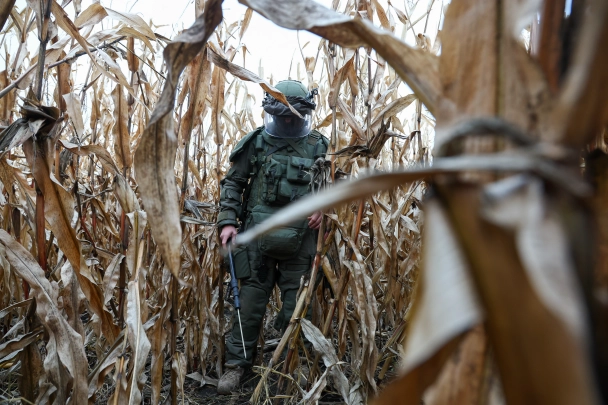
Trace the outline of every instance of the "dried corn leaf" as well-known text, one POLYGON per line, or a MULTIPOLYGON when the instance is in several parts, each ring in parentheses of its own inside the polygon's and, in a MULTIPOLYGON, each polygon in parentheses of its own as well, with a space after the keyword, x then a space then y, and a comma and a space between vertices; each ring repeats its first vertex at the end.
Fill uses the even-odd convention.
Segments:
POLYGON ((558 132, 550 129, 555 122, 550 113, 556 101, 548 86, 545 76, 535 60, 530 56, 517 39, 509 37, 504 39, 502 46, 507 53, 511 62, 505 66, 502 92, 504 96, 504 110, 503 117, 511 123, 524 129, 531 135, 542 140, 551 140, 558 132))
POLYGON ((434 384, 425 391, 423 398, 424 403, 430 405, 439 405, 452 403, 463 404, 477 404, 481 403, 496 404, 504 403, 504 395, 501 391, 500 383, 493 364, 485 360, 491 355, 483 325, 478 325, 463 337, 459 346, 446 363, 434 384), (488 384, 487 388, 482 385, 488 384))
POLYGON ((17 0, 9 0, 5 2, 0 6, 0 31, 2 31, 7 20, 16 1, 17 0))
POLYGON ((291 111, 296 115, 301 117, 300 113, 290 104, 282 93, 267 82, 252 72, 232 63, 210 48, 208 50, 208 56, 209 60, 219 67, 227 71, 233 75, 241 79, 259 84, 264 90, 276 99, 290 108, 291 111))
POLYGON ((77 17, 74 21, 74 25, 80 29, 87 26, 96 24, 103 20, 108 14, 105 8, 101 4, 97 3, 93 3, 82 12, 77 17))
POLYGON ((122 86, 117 84, 111 94, 114 104, 114 126, 112 131, 114 144, 114 151, 118 167, 122 169, 126 169, 132 166, 132 155, 130 145, 130 136, 128 126, 128 107, 126 97, 122 90, 122 86))
POLYGON ((180 128, 181 128, 180 139, 184 143, 186 139, 190 139, 190 133, 194 127, 199 125, 202 119, 202 115, 205 109, 207 96, 208 95, 211 81, 211 71, 210 62, 206 56, 207 48, 202 53, 197 56, 190 64, 187 71, 188 85, 190 93, 188 109, 182 120, 180 128))
POLYGON ((146 22, 138 15, 125 12, 119 12, 108 8, 104 8, 110 18, 116 19, 133 28, 140 32, 142 34, 151 39, 157 39, 154 33, 146 22))
POLYGON ((424 392, 436 379, 445 363, 460 343, 460 337, 455 337, 430 358, 404 376, 395 381, 387 387, 383 389, 379 396, 370 402, 373 405, 391 405, 397 403, 405 405, 419 405, 424 392))
POLYGON ((104 297, 103 304, 105 305, 112 299, 114 291, 119 279, 120 271, 119 273, 120 264, 125 257, 125 256, 121 254, 116 254, 108 266, 105 271, 103 280, 104 292, 104 297))
MULTIPOLYGON (((70 82, 71 66, 68 64, 62 64, 57 67, 57 86, 55 90, 54 98, 60 109, 62 113, 67 112, 67 106, 66 101, 64 97, 71 92, 70 82)), ((61 52, 61 58, 65 58, 66 56, 65 52, 61 52)), ((80 102, 78 108, 80 111, 80 102)), ((82 121, 82 113, 80 118, 82 121)), ((77 125, 78 123, 73 124, 77 125)))
POLYGON ((491 116, 497 113, 496 93, 497 89, 498 37, 496 22, 499 4, 492 1, 462 1, 452 3, 448 8, 445 21, 442 51, 440 58, 440 68, 441 82, 444 89, 443 95, 454 103, 444 105, 445 109, 437 113, 441 118, 441 125, 449 124, 453 120, 462 119, 462 115, 471 116, 491 116), (470 26, 475 26, 476 30, 471 30, 470 26))
POLYGON ((102 329, 106 339, 113 341, 117 334, 117 328, 114 324, 112 316, 106 311, 102 303, 103 295, 93 278, 81 254, 80 243, 71 222, 74 211, 74 202, 71 196, 52 176, 48 159, 52 158, 50 139, 47 138, 35 144, 30 138, 23 146, 25 154, 37 184, 45 198, 45 216, 56 238, 59 247, 69 261, 77 276, 81 288, 89 302, 92 311, 100 318, 102 329))
MULTIPOLYGON (((116 33, 116 35, 121 36, 126 36, 130 38, 137 39, 141 40, 146 46, 150 52, 155 52, 155 48, 150 41, 147 36, 146 36, 139 31, 134 28, 127 26, 122 26, 116 33)), ((139 64, 139 60, 137 56, 133 54, 133 58, 138 61, 137 64, 139 64)))
MULTIPOLYGON (((8 306, 0 311, 0 319, 2 319, 8 315, 9 313, 15 309, 23 307, 29 305, 30 302, 31 304, 32 299, 30 298, 25 300, 24 300, 14 304, 8 306)), ((4 269, 9 268, 6 266, 10 266, 8 262, 3 258, 2 259, 2 266, 4 269)))
POLYGON ((63 98, 66 104, 66 108, 77 135, 80 139, 84 134, 84 127, 83 118, 80 99, 73 93, 63 94, 63 98))
POLYGON ((172 371, 176 374, 177 378, 177 386, 183 399, 184 396, 184 383, 187 372, 187 364, 186 359, 184 353, 180 352, 176 352, 173 358, 171 366, 172 367, 172 371))
POLYGON ((608 55, 605 51, 605 47, 608 42, 608 2, 601 0, 594 0, 589 2, 589 12, 585 13, 584 21, 580 24, 582 28, 576 44, 576 50, 571 58, 572 62, 564 81, 557 105, 552 115, 553 130, 560 135, 559 139, 569 146, 580 147, 590 141, 608 121, 608 55))
POLYGON ((225 80, 226 71, 217 65, 213 69, 211 87, 212 104, 211 127, 214 134, 216 146, 223 144, 224 129, 222 124, 221 117, 224 106, 225 98, 224 100, 225 80))
POLYGON ((127 326, 128 334, 127 334, 132 353, 133 364, 132 377, 129 383, 130 390, 128 404, 136 404, 141 403, 142 399, 141 391, 147 379, 144 370, 147 357, 151 346, 142 324, 141 311, 141 300, 138 276, 135 281, 129 281, 127 300, 127 315, 125 319, 127 326))
MULTIPOLYGON (((77 17, 81 12, 81 0, 73 0, 74 10, 77 17)), ((67 3, 63 6, 65 7, 67 4, 67 3)))
POLYGON ((369 21, 359 18, 352 19, 325 7, 311 0, 288 0, 280 2, 269 0, 239 0, 244 4, 258 12, 278 25, 290 29, 305 29, 344 47, 355 47, 366 45, 373 47, 403 79, 412 89, 433 114, 440 103, 441 86, 438 75, 437 60, 435 56, 421 50, 413 49, 387 31, 375 27, 369 21))
POLYGON ((588 339, 581 293, 572 268, 572 263, 568 254, 568 240, 559 218, 542 196, 543 188, 540 181, 521 177, 513 177, 488 186, 485 191, 485 204, 482 208, 484 217, 493 223, 515 231, 521 259, 527 269, 530 280, 547 307, 568 326, 572 334, 580 339, 580 345, 588 339))
POLYGON ((44 367, 51 382, 57 389, 57 396, 54 403, 68 403, 68 397, 71 404, 82 404, 87 403, 88 389, 86 382, 87 368, 87 362, 81 337, 68 323, 56 306, 57 287, 52 285, 46 278, 44 272, 28 251, 4 230, 0 230, 0 243, 5 247, 7 258, 11 265, 12 269, 30 285, 37 304, 36 311, 49 336, 49 340, 46 347, 47 355, 44 363, 44 367), (62 371, 63 366, 67 372, 62 371))
POLYGON ((421 289, 417 297, 416 308, 406 345, 402 369, 406 374, 430 358, 455 337, 460 335, 483 320, 483 312, 475 292, 464 255, 444 210, 435 198, 425 204, 425 230, 423 250, 423 258, 424 268, 421 275, 420 285, 421 289))
POLYGON ((324 363, 333 379, 338 390, 346 403, 351 404, 364 404, 363 400, 356 391, 351 394, 348 381, 344 374, 338 365, 339 361, 332 344, 323 336, 322 332, 306 319, 300 319, 302 331, 308 340, 313 346, 316 351, 321 354, 324 363))
MULTIPOLYGON (((354 72, 354 54, 336 73, 333 78, 330 86, 330 90, 328 98, 328 102, 330 109, 336 106, 340 93, 340 89, 342 84, 344 80, 348 78, 349 72, 354 72)), ((351 90, 354 95, 354 91, 351 86, 351 90)))
MULTIPOLYGON (((0 121, 8 122, 10 117, 11 111, 15 106, 15 102, 16 92, 11 90, 9 93, 0 99, 0 121)), ((6 88, 10 83, 9 77, 7 71, 5 70, 0 73, 0 88, 6 88)))
POLYGON ((376 174, 353 181, 342 183, 313 196, 305 197, 278 212, 261 224, 240 235, 237 242, 244 245, 249 243, 261 235, 281 226, 285 226, 293 222, 297 218, 302 218, 317 211, 367 197, 383 190, 391 189, 404 183, 425 179, 436 175, 476 170, 491 171, 532 171, 577 195, 586 195, 589 191, 585 184, 574 178, 563 181, 567 174, 547 162, 539 162, 537 158, 520 154, 505 153, 506 154, 463 156, 436 159, 432 167, 422 166, 404 170, 396 170, 392 172, 376 174))
POLYGON ((564 322, 553 314, 540 298, 530 280, 512 230, 488 223, 478 216, 483 207, 478 188, 474 187, 456 189, 452 187, 440 191, 440 198, 450 195, 446 205, 453 228, 462 241, 463 250, 470 264, 471 273, 481 302, 485 309, 490 340, 494 349, 507 401, 524 404, 568 404, 574 402, 593 404, 599 403, 593 382, 587 350, 564 322), (524 335, 526 339, 517 338, 524 335))
POLYGON ((374 119, 371 125, 371 131, 376 132, 380 127, 383 122, 387 122, 394 116, 395 116, 404 109, 406 108, 417 98, 415 94, 411 94, 393 101, 384 107, 377 115, 374 119))
POLYGON ((113 58, 108 55, 104 50, 98 49, 95 54, 96 58, 99 58, 94 62, 100 70, 102 68, 102 73, 113 81, 125 87, 136 100, 140 99, 136 97, 133 89, 128 82, 120 67, 113 58))
POLYGON ((353 113, 352 113, 351 109, 342 98, 338 97, 337 104, 342 114, 342 117, 351 128, 353 133, 357 137, 352 141, 361 140, 367 140, 364 132, 353 113))
POLYGON ((123 330, 114 343, 108 350, 106 354, 100 359, 98 361, 94 369, 90 373, 88 377, 89 389, 88 394, 90 399, 94 395, 104 382, 105 377, 115 365, 116 360, 123 350, 124 330, 123 330))
MULTIPOLYGON (((366 273, 363 265, 364 261, 357 248, 351 243, 351 248, 355 253, 357 260, 343 262, 351 272, 351 279, 354 285, 353 291, 353 295, 356 299, 357 305, 357 311, 361 320, 358 331, 361 336, 361 368, 359 374, 360 378, 370 386, 375 393, 377 389, 374 378, 375 371, 377 366, 378 352, 375 342, 376 331, 377 321, 376 323, 378 309, 376 300, 370 278, 366 273)), ((355 341, 359 333, 353 335, 355 341)))
POLYGON ((139 257, 143 253, 141 250, 140 241, 143 240, 144 232, 147 225, 147 217, 145 211, 134 211, 127 214, 127 217, 131 225, 131 231, 129 235, 129 245, 126 256, 127 266, 131 274, 135 274, 138 269, 138 265, 137 261, 139 257))
POLYGON ((39 326, 39 328, 13 339, 1 344, 0 345, 0 365, 12 359, 25 348, 38 340, 43 332, 43 328, 39 326))
POLYGON ((114 185, 113 189, 116 196, 122 209, 127 213, 131 213, 140 209, 139 203, 137 197, 135 193, 128 183, 124 177, 120 175, 116 175, 114 178, 114 185))
POLYGON ((248 8, 245 13, 245 15, 241 23, 241 28, 239 33, 239 37, 242 41, 242 39, 249 26, 253 12, 252 8, 248 8))
MULTIPOLYGON (((151 365, 150 369, 151 389, 151 403, 156 405, 161 403, 161 390, 163 381, 164 351, 167 339, 168 332, 164 325, 168 321, 168 317, 170 312, 171 302, 160 302, 161 308, 159 312, 160 316, 153 324, 148 335, 151 342, 151 365)), ((165 289, 165 286, 160 287, 165 289)))
POLYGON ((57 4, 56 0, 52 0, 51 8, 56 19, 57 25, 69 34, 73 38, 77 41, 82 48, 89 56, 93 64, 97 67, 99 72, 119 84, 121 84, 135 97, 132 89, 118 65, 103 50, 97 49, 94 55, 89 48, 89 45, 86 39, 81 36, 77 28, 62 8, 57 4), (100 58, 104 66, 101 66, 97 58, 100 58))
POLYGON ((304 405, 308 404, 317 403, 321 397, 323 391, 327 385, 327 375, 331 368, 327 368, 307 393, 303 397, 299 404, 304 405))
POLYGON ((199 171, 193 160, 189 159, 188 162, 188 166, 191 173, 194 177, 196 180, 198 185, 201 190, 205 188, 203 180, 200 175, 199 171))
POLYGON ((32 120, 21 118, 14 122, 0 133, 0 153, 6 152, 16 147, 20 146, 27 140, 34 136, 46 122, 46 119, 32 120))
POLYGON ((135 166, 142 199, 150 222, 152 233, 167 265, 173 274, 178 277, 180 266, 181 244, 181 228, 179 222, 179 206, 176 192, 177 188, 173 171, 177 141, 173 128, 174 124, 171 114, 173 108, 178 80, 183 69, 202 49, 215 28, 222 21, 221 0, 213 0, 206 3, 204 12, 191 27, 175 38, 165 49, 163 53, 168 67, 167 78, 161 97, 151 117, 135 155, 135 166))
POLYGON ((26 0, 27 5, 29 9, 33 10, 35 16, 36 24, 38 32, 38 38, 42 40, 42 29, 45 12, 44 6, 45 6, 49 3, 44 3, 34 0, 26 0))
POLYGON ((391 30, 391 25, 388 19, 386 12, 378 0, 372 0, 372 2, 381 25, 385 30, 391 30))
POLYGON ((115 174, 121 173, 109 152, 102 146, 93 144, 80 146, 63 140, 59 140, 62 146, 71 152, 79 156, 85 156, 94 155, 98 158, 100 163, 104 169, 110 173, 115 174))
POLYGON ((85 340, 85 332, 82 320, 80 319, 81 310, 84 305, 85 298, 81 290, 76 277, 69 261, 66 261, 61 268, 61 280, 63 284, 63 288, 60 294, 63 306, 62 308, 67 317, 67 321, 73 329, 81 335, 81 343, 84 344, 85 340))

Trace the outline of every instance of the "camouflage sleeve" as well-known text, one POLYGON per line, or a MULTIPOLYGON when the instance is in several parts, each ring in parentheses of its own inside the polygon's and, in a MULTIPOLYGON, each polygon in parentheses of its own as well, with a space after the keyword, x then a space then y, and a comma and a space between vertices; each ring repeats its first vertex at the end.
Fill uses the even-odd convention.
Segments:
POLYGON ((247 185, 251 171, 251 161, 250 157, 253 152, 254 142, 249 142, 240 152, 231 156, 232 165, 224 179, 220 183, 220 211, 217 220, 217 224, 219 228, 228 225, 238 226, 237 218, 241 215, 242 209, 242 201, 243 193, 247 185))

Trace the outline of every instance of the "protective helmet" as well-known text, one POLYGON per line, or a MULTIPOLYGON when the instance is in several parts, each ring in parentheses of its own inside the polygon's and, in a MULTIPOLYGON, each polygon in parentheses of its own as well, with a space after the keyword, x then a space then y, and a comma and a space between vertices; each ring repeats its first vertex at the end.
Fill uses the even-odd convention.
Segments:
POLYGON ((283 93, 290 104, 301 114, 303 118, 294 115, 290 109, 286 106, 267 93, 262 103, 265 112, 264 121, 267 133, 272 136, 282 138, 300 138, 309 134, 312 126, 312 112, 316 107, 314 100, 314 96, 319 93, 316 88, 309 92, 301 82, 293 80, 285 80, 277 83, 276 88, 283 93))

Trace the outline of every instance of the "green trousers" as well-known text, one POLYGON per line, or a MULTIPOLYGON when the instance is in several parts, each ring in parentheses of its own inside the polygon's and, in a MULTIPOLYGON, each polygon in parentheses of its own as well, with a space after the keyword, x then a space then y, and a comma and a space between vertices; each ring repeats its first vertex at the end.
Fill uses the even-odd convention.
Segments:
MULTIPOLYGON (((301 249, 295 257, 287 260, 278 260, 263 256, 257 247, 257 241, 246 247, 246 256, 249 263, 250 274, 237 274, 240 282, 241 320, 246 351, 246 358, 244 354, 238 320, 235 313, 233 319, 232 328, 226 342, 226 365, 248 367, 252 364, 260 330, 269 300, 275 284, 280 288, 282 305, 274 325, 277 330, 284 331, 288 325, 296 305, 296 297, 302 276, 310 271, 316 250, 316 231, 307 229, 303 238, 301 249)), ((310 306, 306 318, 311 319, 312 311, 310 306)))

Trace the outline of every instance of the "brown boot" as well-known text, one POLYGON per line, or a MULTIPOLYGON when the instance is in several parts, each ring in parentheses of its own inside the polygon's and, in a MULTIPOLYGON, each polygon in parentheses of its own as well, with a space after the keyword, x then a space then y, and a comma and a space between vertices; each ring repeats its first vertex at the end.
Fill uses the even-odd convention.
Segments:
POLYGON ((227 370, 221 377, 218 382, 217 389, 217 393, 221 395, 228 395, 236 391, 238 388, 245 371, 246 370, 242 367, 235 366, 231 367, 227 365, 227 370))

